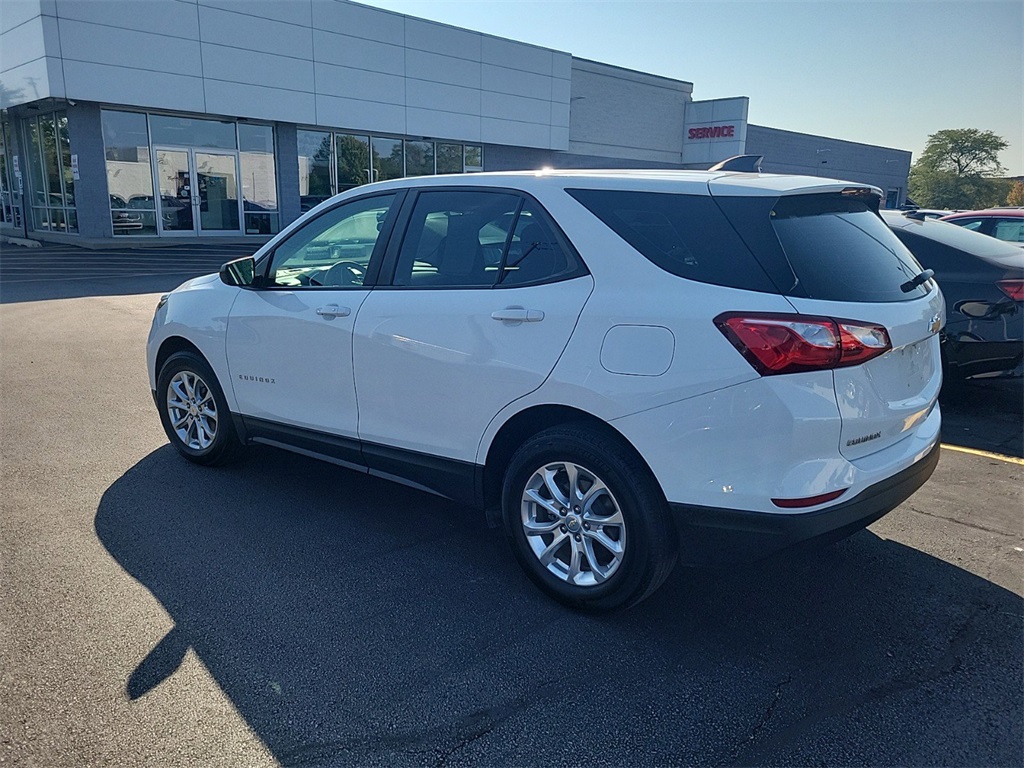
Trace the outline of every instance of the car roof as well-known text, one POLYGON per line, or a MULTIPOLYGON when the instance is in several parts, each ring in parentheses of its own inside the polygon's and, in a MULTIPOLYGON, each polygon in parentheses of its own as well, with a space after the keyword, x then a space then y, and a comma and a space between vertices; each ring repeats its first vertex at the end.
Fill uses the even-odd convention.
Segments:
POLYGON ((994 217, 998 216, 1003 217, 1017 218, 1024 217, 1024 207, 1007 207, 1005 208, 993 208, 970 211, 960 211, 944 217, 944 219, 982 217, 994 217))
POLYGON ((880 212, 887 225, 891 228, 913 233, 965 252, 989 262, 1005 267, 1024 269, 1024 251, 1016 246, 989 236, 940 220, 911 218, 901 211, 885 210, 880 212))
POLYGON ((535 171, 490 172, 402 178, 357 188, 364 193, 373 189, 389 189, 431 186, 481 186, 508 187, 525 190, 558 188, 619 189, 623 190, 676 192, 697 194, 766 196, 835 191, 853 189, 881 196, 881 190, 870 185, 826 178, 792 175, 658 169, 622 170, 582 170, 542 169, 535 171))

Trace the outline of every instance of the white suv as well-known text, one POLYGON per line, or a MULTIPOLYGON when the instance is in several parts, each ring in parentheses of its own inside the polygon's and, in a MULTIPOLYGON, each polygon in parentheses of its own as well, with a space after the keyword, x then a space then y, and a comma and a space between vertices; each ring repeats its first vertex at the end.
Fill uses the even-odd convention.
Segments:
POLYGON ((727 173, 650 171, 505 173, 407 179, 359 187, 320 204, 251 257, 227 263, 218 275, 195 278, 160 300, 149 339, 148 366, 153 394, 169 440, 184 457, 202 464, 223 464, 248 442, 273 445, 474 504, 502 523, 515 555, 531 579, 557 600, 592 610, 616 609, 639 602, 661 584, 677 560, 701 563, 754 559, 803 542, 838 539, 881 517, 925 483, 938 459, 940 366, 938 334, 945 308, 938 287, 879 218, 876 188, 816 178, 727 173))

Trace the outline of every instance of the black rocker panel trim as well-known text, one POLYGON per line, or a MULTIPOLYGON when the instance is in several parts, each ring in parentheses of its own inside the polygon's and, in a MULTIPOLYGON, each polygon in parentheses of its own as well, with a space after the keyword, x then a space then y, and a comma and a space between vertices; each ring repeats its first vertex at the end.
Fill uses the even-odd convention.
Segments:
POLYGON ((345 437, 249 416, 241 416, 247 441, 263 443, 294 451, 431 491, 458 502, 482 508, 483 468, 475 464, 394 447, 360 441, 355 438, 345 437))

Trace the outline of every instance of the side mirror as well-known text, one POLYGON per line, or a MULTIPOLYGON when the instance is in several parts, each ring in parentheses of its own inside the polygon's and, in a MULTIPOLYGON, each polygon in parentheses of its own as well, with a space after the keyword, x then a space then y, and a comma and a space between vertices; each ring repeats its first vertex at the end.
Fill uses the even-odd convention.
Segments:
POLYGON ((228 285, 240 287, 250 286, 254 284, 255 280, 255 260, 251 255, 224 263, 220 269, 219 274, 221 281, 228 285))

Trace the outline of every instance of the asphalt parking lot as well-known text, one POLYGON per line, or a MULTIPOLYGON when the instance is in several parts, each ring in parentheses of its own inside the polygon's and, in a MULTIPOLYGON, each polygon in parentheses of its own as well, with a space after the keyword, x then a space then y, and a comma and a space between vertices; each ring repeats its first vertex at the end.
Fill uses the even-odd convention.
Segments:
POLYGON ((519 571, 498 531, 487 528, 481 515, 439 498, 270 448, 253 449, 242 463, 216 471, 179 460, 160 429, 145 372, 145 339, 158 294, 243 252, 244 248, 112 253, 2 247, 0 263, 0 762, 15 765, 608 765, 1020 765, 1024 759, 1024 527, 1021 381, 969 385, 962 399, 944 404, 944 450, 935 476, 916 495, 868 529, 830 548, 728 571, 676 570, 661 592, 630 612, 598 618, 574 614, 543 598, 519 571))

